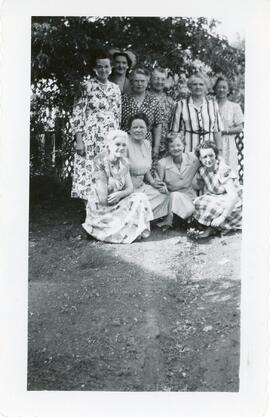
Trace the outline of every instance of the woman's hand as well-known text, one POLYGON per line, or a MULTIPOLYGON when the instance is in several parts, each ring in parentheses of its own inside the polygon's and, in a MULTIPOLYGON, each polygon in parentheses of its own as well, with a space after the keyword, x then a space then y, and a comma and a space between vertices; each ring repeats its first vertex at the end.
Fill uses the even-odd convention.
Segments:
POLYGON ((152 152, 153 159, 157 159, 159 155, 159 147, 155 147, 154 145, 152 152))
POLYGON ((155 188, 159 190, 160 192, 164 193, 168 193, 168 190, 166 185, 165 182, 162 181, 158 179, 154 179, 152 183, 151 181, 151 185, 155 188))
POLYGON ((75 146, 75 150, 77 154, 83 157, 84 155, 85 157, 85 147, 84 143, 79 143, 81 144, 76 143, 75 146))
POLYGON ((167 187, 165 183, 163 186, 161 186, 158 188, 159 192, 166 194, 170 193, 169 192, 167 187))
POLYGON ((111 205, 118 203, 121 199, 123 195, 122 191, 118 191, 113 193, 108 196, 108 204, 111 205))
POLYGON ((219 227, 225 220, 227 218, 223 215, 220 215, 220 216, 213 220, 211 224, 211 226, 215 227, 219 227))

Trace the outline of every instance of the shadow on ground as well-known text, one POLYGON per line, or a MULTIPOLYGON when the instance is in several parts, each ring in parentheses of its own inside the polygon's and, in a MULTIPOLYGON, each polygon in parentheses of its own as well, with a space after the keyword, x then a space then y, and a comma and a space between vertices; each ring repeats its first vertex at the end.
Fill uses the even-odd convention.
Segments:
POLYGON ((240 235, 216 239, 203 246, 188 242, 184 233, 178 230, 164 233, 154 229, 150 241, 128 245, 111 245, 83 238, 80 223, 83 219, 83 207, 81 203, 58 191, 46 192, 44 186, 41 193, 33 190, 30 213, 29 310, 28 390, 185 391, 239 391, 239 305, 240 283, 237 275, 239 258, 240 235))

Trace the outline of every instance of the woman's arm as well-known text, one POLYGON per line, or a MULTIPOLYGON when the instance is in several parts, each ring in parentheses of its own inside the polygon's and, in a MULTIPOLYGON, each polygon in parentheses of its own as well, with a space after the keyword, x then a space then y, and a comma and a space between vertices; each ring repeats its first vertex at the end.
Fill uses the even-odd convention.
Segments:
POLYGON ((159 160, 156 167, 156 169, 157 173, 160 180, 163 181, 164 181, 165 175, 165 170, 163 166, 160 162, 159 160))
POLYGON ((178 101, 175 106, 175 108, 173 112, 173 115, 171 119, 170 127, 170 131, 177 132, 179 132, 181 128, 180 124, 182 109, 183 106, 182 101, 178 101))
POLYGON ((226 129, 222 131, 222 135, 233 135, 239 133, 243 131, 244 125, 245 124, 241 123, 239 125, 226 129))
POLYGON ((81 156, 85 156, 85 145, 83 140, 83 136, 82 132, 79 132, 75 133, 75 150, 77 154, 81 156))
POLYGON ((160 145, 161 138, 161 134, 162 124, 157 124, 159 125, 153 126, 152 130, 153 140, 153 158, 158 157, 160 145))
POLYGON ((150 170, 146 172, 145 177, 146 181, 153 187, 157 189, 162 193, 166 193, 168 192, 167 187, 164 181, 163 181, 158 178, 153 178, 151 171, 152 170, 150 170))
POLYGON ((222 136, 221 131, 217 131, 219 132, 213 132, 214 140, 220 154, 222 157, 222 136))
POLYGON ((234 208, 236 203, 238 200, 238 195, 232 179, 228 179, 224 185, 227 194, 226 197, 226 205, 222 214, 218 218, 214 219, 211 225, 215 227, 219 226, 225 221, 227 217, 229 217, 234 208))
POLYGON ((117 192, 111 193, 108 197, 108 203, 110 204, 114 204, 118 202, 122 199, 130 195, 133 191, 133 184, 131 178, 130 173, 128 172, 125 179, 126 181, 126 185, 124 189, 120 191, 115 191, 117 192))
POLYGON ((108 186, 107 177, 105 171, 99 170, 95 175, 95 181, 96 189, 100 204, 105 205, 109 204, 108 203, 108 186))

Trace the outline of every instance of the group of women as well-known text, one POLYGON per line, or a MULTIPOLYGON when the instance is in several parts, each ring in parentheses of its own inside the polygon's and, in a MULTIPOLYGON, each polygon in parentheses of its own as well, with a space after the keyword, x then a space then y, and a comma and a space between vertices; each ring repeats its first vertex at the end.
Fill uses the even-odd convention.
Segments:
POLYGON ((92 236, 101 241, 115 243, 130 243, 150 236, 150 221, 157 220, 157 224, 163 231, 173 227, 174 218, 178 217, 197 229, 196 238, 205 238, 217 233, 241 229, 241 211, 242 205, 241 188, 238 182, 237 151, 234 138, 243 128, 243 115, 239 105, 228 100, 229 86, 226 78, 218 78, 214 88, 216 100, 207 98, 208 80, 204 74, 198 73, 191 76, 188 82, 190 97, 176 102, 165 93, 166 71, 161 68, 155 68, 150 75, 142 65, 131 69, 131 61, 128 52, 115 52, 112 67, 110 57, 104 54, 97 57, 94 70, 96 76, 83 83, 80 95, 75 101, 71 124, 75 139, 75 152, 72 197, 84 199, 86 206, 86 217, 83 227, 92 236))

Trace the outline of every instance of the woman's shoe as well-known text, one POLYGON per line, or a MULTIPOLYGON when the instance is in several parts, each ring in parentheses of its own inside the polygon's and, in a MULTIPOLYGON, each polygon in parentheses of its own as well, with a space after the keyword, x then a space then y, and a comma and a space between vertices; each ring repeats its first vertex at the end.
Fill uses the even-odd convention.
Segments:
POLYGON ((203 231, 199 233, 197 238, 200 239, 206 239, 213 236, 216 236, 218 233, 217 229, 214 228, 210 226, 208 227, 203 231))
POLYGON ((169 230, 172 229, 172 225, 168 224, 163 226, 162 225, 161 229, 163 233, 164 233, 169 230))
POLYGON ((146 229, 141 233, 141 238, 145 239, 149 238, 151 234, 150 230, 146 229))

